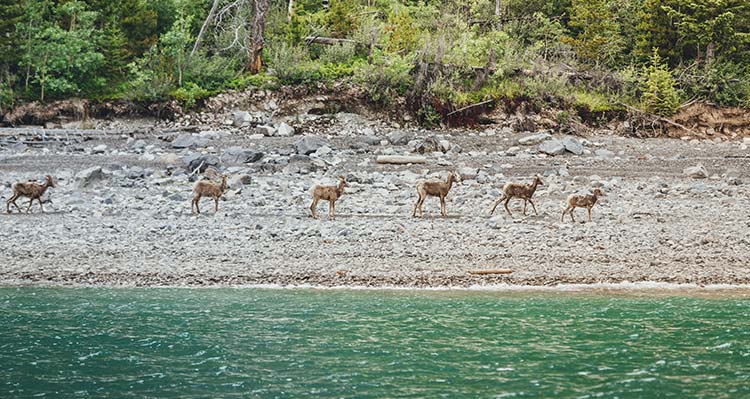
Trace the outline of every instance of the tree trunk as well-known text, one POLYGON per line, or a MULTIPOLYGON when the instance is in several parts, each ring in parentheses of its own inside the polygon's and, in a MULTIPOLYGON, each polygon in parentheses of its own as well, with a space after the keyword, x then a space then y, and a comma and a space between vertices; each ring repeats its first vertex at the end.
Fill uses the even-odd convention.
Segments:
POLYGON ((501 0, 495 0, 495 15, 497 26, 497 30, 501 30, 502 29, 501 10, 501 0))
POLYGON ((290 22, 292 21, 293 12, 294 0, 289 0, 288 7, 288 13, 287 17, 289 23, 290 22))
POLYGON ((268 0, 254 0, 254 13, 247 45, 247 61, 246 70, 252 74, 256 74, 260 73, 262 66, 262 52, 264 45, 264 34, 266 18, 269 6, 268 0))
POLYGON ((706 67, 709 67, 712 63, 715 57, 715 43, 710 41, 707 45, 706 50, 706 67))
POLYGON ((201 44, 208 27, 213 19, 216 13, 220 0, 214 0, 211 8, 207 17, 202 26, 190 55, 192 57, 198 50, 201 44))

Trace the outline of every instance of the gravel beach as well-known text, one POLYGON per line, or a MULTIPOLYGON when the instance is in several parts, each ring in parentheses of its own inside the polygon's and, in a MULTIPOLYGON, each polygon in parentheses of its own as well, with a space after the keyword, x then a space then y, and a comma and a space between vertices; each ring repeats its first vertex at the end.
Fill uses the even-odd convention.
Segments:
MULTIPOLYGON (((500 284, 541 285, 640 282, 646 281, 702 284, 750 284, 750 154, 747 139, 642 139, 621 137, 605 129, 584 138, 543 131, 519 131, 498 127, 431 131, 404 128, 353 114, 335 114, 313 129, 296 128, 293 120, 259 125, 250 113, 234 113, 233 118, 216 125, 183 129, 151 127, 128 131, 109 128, 90 130, 3 129, 0 145, 0 198, 10 198, 12 183, 54 175, 59 186, 48 191, 43 215, 35 203, 32 214, 0 214, 0 283, 127 286, 221 286, 255 284, 388 287, 462 287, 500 284), (439 200, 427 198, 424 219, 411 218, 417 180, 443 179, 452 170, 464 178, 448 195, 448 218, 439 217, 439 200), (522 215, 522 201, 511 200, 512 218, 499 206, 493 217, 488 214, 504 183, 511 181, 526 183, 537 173, 544 180, 533 198, 540 215, 522 215), (230 186, 215 215, 211 199, 201 201, 202 215, 191 215, 192 182, 214 169, 228 175, 230 186), (327 202, 319 204, 320 221, 309 218, 310 190, 314 184, 335 184, 337 175, 345 175, 350 185, 337 204, 337 219, 327 220, 327 202), (593 223, 587 223, 584 209, 576 210, 577 222, 559 222, 567 195, 596 187, 606 194, 593 209, 593 223), (378 155, 424 156, 424 163, 397 165, 376 163, 378 155), (474 276, 468 270, 511 268, 511 274, 474 276), (192 169, 209 167, 206 173, 191 175, 192 169)), ((17 201, 25 211, 27 198, 17 201)))

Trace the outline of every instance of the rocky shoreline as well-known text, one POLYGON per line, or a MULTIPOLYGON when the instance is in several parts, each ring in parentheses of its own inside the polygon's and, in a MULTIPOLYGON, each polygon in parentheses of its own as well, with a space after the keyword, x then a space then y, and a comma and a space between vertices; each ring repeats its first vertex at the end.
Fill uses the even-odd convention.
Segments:
MULTIPOLYGON (((4 129, 0 138, 0 198, 8 199, 12 182, 55 175, 59 186, 50 192, 45 214, 0 214, 0 282, 7 284, 42 284, 126 286, 232 286, 264 284, 334 287, 465 287, 503 284, 541 286, 655 281, 684 284, 750 284, 749 143, 747 139, 642 139, 622 137, 605 128, 583 138, 557 134, 547 130, 519 131, 508 125, 490 126, 480 130, 450 129, 437 131, 409 128, 351 113, 284 116, 240 111, 227 113, 210 124, 165 128, 144 123, 135 130, 96 127, 89 131, 62 129, 4 129), (464 180, 448 194, 448 218, 440 218, 437 198, 425 201, 425 219, 410 218, 417 180, 444 179, 448 171, 457 171, 464 180), (528 182, 535 173, 544 180, 534 197, 540 215, 521 215, 521 201, 511 201, 512 218, 499 208, 491 218, 489 212, 505 181, 528 182), (230 187, 215 216, 207 199, 202 205, 205 214, 191 215, 190 204, 192 181, 218 172, 229 174, 230 187), (338 175, 346 176, 351 185, 337 205, 337 220, 326 220, 325 203, 320 204, 321 221, 309 218, 310 187, 315 184, 334 184, 338 175), (594 209, 592 223, 559 222, 566 195, 599 186, 606 195, 594 209), (468 275, 469 269, 511 268, 508 275, 468 275), (421 163, 395 164, 376 162, 381 157, 419 157, 421 163)), ((585 220, 585 211, 578 209, 577 220, 585 220)))

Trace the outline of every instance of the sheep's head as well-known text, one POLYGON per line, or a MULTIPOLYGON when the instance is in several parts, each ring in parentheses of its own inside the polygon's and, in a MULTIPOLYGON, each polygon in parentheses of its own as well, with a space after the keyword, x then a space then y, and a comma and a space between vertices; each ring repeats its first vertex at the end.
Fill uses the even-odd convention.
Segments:
POLYGON ((349 187, 349 185, 344 176, 338 176, 339 181, 339 185, 342 187, 349 187))
POLYGON ((544 185, 544 184, 540 177, 538 176, 540 175, 534 175, 534 181, 539 185, 544 185))
POLYGON ((449 171, 448 180, 450 182, 455 182, 460 184, 462 181, 460 174, 452 171, 450 173, 449 171))
POLYGON ((51 175, 46 175, 45 177, 45 181, 48 186, 53 188, 56 187, 55 183, 51 175))
POLYGON ((593 191, 593 194, 598 197, 602 196, 606 196, 605 195, 599 188, 595 188, 593 191))

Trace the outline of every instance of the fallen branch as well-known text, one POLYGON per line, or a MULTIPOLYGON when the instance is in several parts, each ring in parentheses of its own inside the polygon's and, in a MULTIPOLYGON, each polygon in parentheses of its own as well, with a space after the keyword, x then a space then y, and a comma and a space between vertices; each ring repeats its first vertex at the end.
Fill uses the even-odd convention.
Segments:
POLYGON ((509 269, 488 269, 486 270, 468 270, 467 273, 473 275, 482 275, 503 274, 511 274, 513 270, 509 269))
POLYGON ((617 104, 619 104, 630 110, 638 113, 644 115, 651 117, 651 118, 668 124, 683 130, 694 135, 700 135, 689 128, 670 119, 649 113, 624 103, 620 102, 617 104))
POLYGON ((447 114, 447 118, 454 114, 476 107, 489 104, 494 102, 495 100, 494 99, 490 99, 479 103, 469 105, 461 108, 457 110, 451 112, 447 114))
POLYGON ((347 43, 358 44, 363 44, 353 39, 346 39, 332 38, 316 36, 308 36, 305 38, 305 42, 308 46, 313 43, 319 44, 330 45, 334 45, 347 43))

